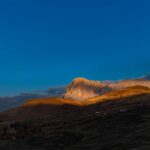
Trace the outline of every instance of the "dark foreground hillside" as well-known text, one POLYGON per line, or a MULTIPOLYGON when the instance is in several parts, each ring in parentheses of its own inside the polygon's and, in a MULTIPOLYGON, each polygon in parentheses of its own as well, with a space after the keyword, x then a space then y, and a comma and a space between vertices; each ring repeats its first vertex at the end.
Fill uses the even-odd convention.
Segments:
POLYGON ((0 149, 3 150, 85 150, 150 150, 150 94, 141 94, 132 96, 118 99, 114 101, 112 100, 105 101, 90 105, 84 106, 80 106, 68 104, 56 105, 58 104, 40 104, 28 106, 23 106, 0 114, 0 149))

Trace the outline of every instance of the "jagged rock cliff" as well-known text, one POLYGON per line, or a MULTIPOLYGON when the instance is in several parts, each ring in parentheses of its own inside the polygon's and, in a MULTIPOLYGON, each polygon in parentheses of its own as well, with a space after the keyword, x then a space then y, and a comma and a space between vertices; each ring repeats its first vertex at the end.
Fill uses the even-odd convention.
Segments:
POLYGON ((128 87, 141 86, 147 87, 150 88, 150 81, 148 80, 142 79, 124 80, 116 82, 108 83, 98 81, 90 80, 83 78, 75 78, 70 85, 68 85, 67 89, 65 94, 63 94, 63 98, 67 99, 80 100, 80 101, 95 97, 102 94, 112 91, 116 91, 128 88, 128 87))
POLYGON ((95 97, 99 95, 102 91, 104 86, 100 81, 96 81, 90 80, 83 78, 77 78, 73 80, 71 84, 67 87, 66 92, 67 93, 63 94, 63 97, 67 99, 67 98, 75 100, 83 100, 95 97))

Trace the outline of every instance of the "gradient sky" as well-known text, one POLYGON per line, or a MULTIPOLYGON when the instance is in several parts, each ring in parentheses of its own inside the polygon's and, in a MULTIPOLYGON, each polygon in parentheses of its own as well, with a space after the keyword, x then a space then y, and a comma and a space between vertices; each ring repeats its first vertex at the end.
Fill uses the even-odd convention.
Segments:
POLYGON ((136 77, 146 74, 150 72, 150 1, 148 0, 12 0, 0 0, 0 96, 7 95, 13 95, 22 92, 36 90, 45 89, 51 86, 57 86, 65 84, 71 81, 75 77, 86 77, 90 79, 101 80, 107 79, 112 80, 136 77))

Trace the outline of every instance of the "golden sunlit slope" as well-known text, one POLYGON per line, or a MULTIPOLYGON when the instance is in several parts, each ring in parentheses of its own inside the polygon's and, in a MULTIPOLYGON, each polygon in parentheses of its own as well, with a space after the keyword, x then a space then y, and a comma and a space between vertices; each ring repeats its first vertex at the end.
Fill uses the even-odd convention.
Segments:
MULTIPOLYGON (((60 108, 67 107, 65 106, 69 107, 69 109, 77 107, 82 108, 82 107, 86 107, 94 105, 101 105, 102 103, 106 103, 110 101, 114 103, 116 103, 120 101, 121 99, 122 103, 126 103, 126 101, 131 99, 131 103, 134 102, 134 97, 140 97, 143 95, 150 95, 150 89, 146 87, 139 86, 135 86, 135 87, 126 88, 126 89, 118 91, 114 91, 98 96, 94 98, 89 99, 82 101, 75 100, 69 99, 65 99, 57 97, 44 98, 34 99, 28 100, 27 102, 20 106, 14 109, 11 109, 0 114, 9 114, 10 119, 11 117, 11 120, 17 119, 21 119, 37 117, 46 115, 53 112, 53 115, 59 113, 57 112, 60 108), (132 98, 133 96, 133 100, 132 98)), ((141 97, 141 99, 138 101, 141 101, 141 103, 145 103, 144 102, 141 97)), ((109 109, 110 105, 108 108, 109 109)))
POLYGON ((144 94, 150 94, 150 88, 142 86, 132 86, 134 87, 129 87, 122 90, 118 90, 109 92, 100 96, 90 99, 86 101, 89 104, 93 104, 99 102, 105 101, 114 100, 120 99, 128 97, 136 96, 144 94))
POLYGON ((65 99, 57 97, 49 97, 51 98, 33 99, 29 100, 24 104, 22 105, 25 106, 38 105, 42 104, 43 105, 61 105, 66 104, 75 105, 79 105, 82 103, 78 101, 68 100, 70 99, 65 99))
POLYGON ((107 101, 111 100, 115 100, 127 97, 129 97, 137 95, 146 94, 150 94, 150 89, 146 87, 140 86, 133 86, 135 87, 130 87, 122 90, 114 91, 109 92, 99 96, 97 96, 93 98, 88 99, 80 101, 76 100, 62 98, 56 97, 49 98, 35 99, 28 100, 23 106, 27 106, 40 105, 65 105, 63 104, 74 105, 81 106, 94 104, 95 103, 107 101))

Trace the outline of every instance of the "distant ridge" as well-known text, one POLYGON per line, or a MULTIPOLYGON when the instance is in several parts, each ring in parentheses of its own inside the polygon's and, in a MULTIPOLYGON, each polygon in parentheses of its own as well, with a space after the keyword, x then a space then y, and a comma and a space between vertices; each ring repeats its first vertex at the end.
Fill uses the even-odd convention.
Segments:
POLYGON ((67 88, 65 93, 62 97, 65 99, 70 99, 82 101, 88 99, 95 97, 96 97, 105 93, 112 91, 116 91, 125 89, 131 87, 137 86, 141 86, 150 88, 150 80, 146 79, 150 76, 147 76, 147 78, 137 79, 124 80, 115 82, 111 82, 106 84, 105 82, 96 81, 92 80, 89 80, 85 78, 75 78, 67 88))
POLYGON ((149 74, 143 77, 145 78, 143 79, 150 80, 150 74, 149 74))
POLYGON ((62 98, 72 100, 82 101, 87 99, 96 97, 103 94, 111 91, 115 91, 122 90, 129 87, 140 86, 142 86, 150 88, 150 74, 149 74, 139 78, 125 80, 115 81, 107 81, 107 80, 102 82, 98 81, 90 80, 83 78, 76 78, 67 86, 50 87, 50 88, 46 90, 42 90, 34 91, 30 93, 24 93, 14 96, 7 97, 9 96, 4 97, 0 97, 0 111, 3 111, 9 109, 14 108, 22 104, 28 100, 31 99, 41 98, 54 97, 62 98))
POLYGON ((108 85, 110 89, 115 90, 119 90, 124 89, 129 87, 138 86, 142 86, 150 88, 150 80, 142 79, 133 79, 131 80, 124 80, 117 82, 112 83, 108 85))

